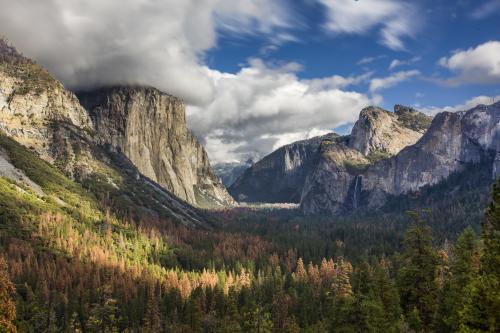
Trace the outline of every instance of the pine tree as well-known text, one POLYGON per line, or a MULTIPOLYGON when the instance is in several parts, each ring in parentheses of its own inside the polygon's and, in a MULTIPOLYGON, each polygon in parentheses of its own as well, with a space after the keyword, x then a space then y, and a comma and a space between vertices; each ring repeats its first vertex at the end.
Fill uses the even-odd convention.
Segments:
MULTIPOLYGON (((432 236, 430 227, 425 225, 419 214, 411 214, 414 218, 414 223, 407 231, 404 242, 404 250, 402 254, 403 266, 398 273, 398 285, 401 298, 401 303, 404 313, 407 318, 411 317, 413 322, 421 322, 422 331, 430 331, 432 326, 437 306, 436 300, 438 287, 436 282, 438 262, 437 255, 432 245, 432 236)), ((417 330, 417 327, 410 328, 417 330)))
POLYGON ((450 276, 445 282, 441 292, 441 303, 439 307, 438 322, 438 330, 444 332, 454 332, 458 331, 459 325, 459 312, 463 309, 463 305, 465 300, 465 289, 477 272, 474 266, 474 261, 477 250, 477 238, 474 232, 471 228, 467 228, 457 240, 452 250, 452 259, 450 265, 450 276))
POLYGON ((153 284, 150 288, 148 300, 147 304, 147 308, 144 320, 143 330, 144 332, 153 333, 161 332, 161 320, 160 313, 158 305, 158 299, 155 293, 155 288, 153 284))
POLYGON ((352 288, 350 280, 350 275, 353 269, 350 263, 342 259, 340 259, 337 264, 336 269, 336 273, 333 284, 333 290, 336 297, 340 299, 344 299, 349 298, 352 294, 352 288))
POLYGON ((492 201, 486 215, 486 221, 483 226, 482 233, 482 239, 484 243, 484 248, 481 256, 479 273, 469 284, 467 288, 466 302, 463 309, 460 313, 460 332, 500 332, 500 179, 494 186, 492 197, 492 201))
POLYGON ((0 257, 0 332, 4 332, 9 333, 17 331, 13 323, 16 317, 16 308, 14 303, 11 297, 15 290, 13 284, 9 278, 7 270, 7 265, 5 259, 2 257, 0 257))
POLYGON ((100 289, 99 294, 99 301, 93 304, 90 313, 90 317, 88 321, 88 326, 90 331, 100 332, 107 333, 111 333, 118 332, 118 325, 119 319, 117 301, 112 297, 111 288, 109 285, 105 285, 100 289))
POLYGON ((244 332, 261 333, 271 333, 273 328, 273 324, 271 320, 269 312, 264 311, 260 306, 255 306, 250 306, 248 310, 244 313, 243 324, 244 332))

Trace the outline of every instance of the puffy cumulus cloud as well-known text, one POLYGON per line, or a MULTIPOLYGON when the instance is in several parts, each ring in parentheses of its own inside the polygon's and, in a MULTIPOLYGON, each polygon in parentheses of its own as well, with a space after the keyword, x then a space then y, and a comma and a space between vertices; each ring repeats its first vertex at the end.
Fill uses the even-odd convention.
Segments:
POLYGON ((420 107, 417 106, 419 110, 430 115, 434 115, 438 113, 446 111, 447 112, 455 112, 467 110, 471 109, 480 104, 489 105, 494 103, 500 101, 500 95, 496 96, 490 96, 480 95, 482 96, 477 96, 467 100, 461 104, 450 106, 438 107, 434 106, 420 107))
POLYGON ((188 119, 190 126, 199 137, 204 139, 208 151, 212 159, 218 161, 244 160, 249 157, 261 156, 286 143, 328 132, 333 128, 342 124, 355 121, 361 109, 373 102, 365 94, 341 89, 360 82, 368 77, 364 76, 347 78, 335 77, 312 80, 300 80, 295 73, 301 68, 297 64, 291 63, 276 67, 265 63, 257 59, 253 59, 236 74, 229 74, 206 68, 204 69, 216 88, 215 99, 205 107, 195 106, 188 107, 188 119))
POLYGON ((387 77, 381 78, 375 78, 370 81, 369 89, 372 93, 380 90, 392 87, 396 85, 401 82, 405 81, 413 77, 420 75, 420 72, 417 70, 411 70, 407 71, 403 71, 397 72, 387 77))
POLYGON ((85 1, 71 0, 47 0, 43 1, 21 0, 0 0, 0 30, 22 51, 42 64, 72 89, 84 89, 101 85, 120 84, 138 84, 151 85, 179 96, 191 103, 205 103, 211 100, 215 94, 211 79, 202 66, 204 52, 216 46, 217 31, 222 30, 232 33, 245 34, 268 34, 274 38, 288 28, 291 16, 283 0, 252 0, 244 1, 222 0, 89 0, 85 1))
POLYGON ((404 49, 403 37, 413 37, 418 30, 420 25, 420 21, 419 8, 415 5, 407 2, 403 2, 395 0, 364 0, 360 1, 346 0, 319 0, 327 9, 328 20, 325 25, 326 29, 335 33, 362 34, 374 29, 378 29, 380 37, 380 42, 384 45, 394 50, 400 50, 404 49))
POLYGON ((444 57, 440 59, 439 64, 455 73, 457 76, 444 81, 446 83, 456 85, 466 83, 493 84, 500 83, 500 41, 489 41, 476 47, 465 50, 461 50, 455 51, 451 57, 444 57))

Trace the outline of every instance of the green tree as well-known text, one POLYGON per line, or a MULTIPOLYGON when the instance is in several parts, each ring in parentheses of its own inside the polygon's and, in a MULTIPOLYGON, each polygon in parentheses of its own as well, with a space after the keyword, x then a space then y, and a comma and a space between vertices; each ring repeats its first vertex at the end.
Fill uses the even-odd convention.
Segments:
POLYGON ((452 250, 452 257, 450 265, 450 277, 446 279, 441 292, 441 303, 439 307, 439 313, 437 317, 438 321, 436 329, 442 332, 454 332, 458 331, 459 325, 459 312, 463 309, 463 305, 466 299, 465 289, 477 272, 474 266, 474 260, 477 254, 477 247, 478 243, 477 236, 471 228, 466 228, 457 240, 452 250))
POLYGON ((436 279, 437 274, 438 260, 437 254, 432 245, 432 235, 430 227, 426 225, 423 219, 416 213, 411 213, 414 219, 414 223, 407 231, 403 245, 404 249, 402 254, 403 264, 398 273, 398 287, 401 299, 401 305, 405 315, 408 319, 411 316, 413 322, 421 322, 421 329, 418 327, 411 327, 412 329, 426 332, 431 330, 432 325, 437 306, 436 300, 438 287, 436 279))
POLYGON ((118 332, 119 316, 119 312, 116 299, 112 298, 111 288, 108 284, 99 289, 99 298, 98 302, 94 303, 90 311, 90 316, 88 320, 88 327, 90 331, 95 332, 111 333, 118 332))
POLYGON ((259 306, 252 306, 243 314, 243 327, 245 332, 254 333, 271 333, 273 328, 273 324, 271 320, 269 312, 264 311, 264 309, 259 306))
POLYGON ((479 273, 468 285, 464 308, 460 313, 460 332, 500 332, 500 179, 493 188, 492 201, 486 215, 486 220, 483 225, 482 234, 482 238, 484 245, 483 251, 481 256, 479 273))

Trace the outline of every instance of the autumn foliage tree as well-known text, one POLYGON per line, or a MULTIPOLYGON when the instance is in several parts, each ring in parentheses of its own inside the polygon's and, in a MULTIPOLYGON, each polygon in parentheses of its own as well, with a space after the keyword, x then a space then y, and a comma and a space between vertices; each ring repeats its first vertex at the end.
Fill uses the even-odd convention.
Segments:
POLYGON ((17 331, 15 327, 13 322, 16 317, 16 310, 15 305, 12 299, 12 295, 14 292, 14 286, 9 277, 7 270, 7 266, 6 262, 4 258, 0 256, 0 332, 12 333, 17 331))

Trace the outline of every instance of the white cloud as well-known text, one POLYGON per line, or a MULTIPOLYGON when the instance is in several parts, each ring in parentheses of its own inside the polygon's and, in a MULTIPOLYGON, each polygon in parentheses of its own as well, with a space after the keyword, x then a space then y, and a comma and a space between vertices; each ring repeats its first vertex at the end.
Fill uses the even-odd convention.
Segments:
POLYGON ((364 57, 358 61, 357 64, 358 65, 362 65, 371 63, 376 60, 376 57, 364 57))
POLYGON ((394 50, 400 50, 404 49, 403 37, 413 37, 418 30, 420 25, 420 17, 419 10, 417 6, 408 2, 402 2, 395 0, 363 0, 359 1, 347 0, 319 0, 327 9, 328 20, 325 26, 327 30, 337 33, 356 34, 364 34, 371 30, 378 29, 380 37, 380 42, 384 45, 394 50))
POLYGON ((455 112, 467 110, 473 108, 478 105, 482 104, 487 105, 500 101, 500 95, 496 96, 488 96, 480 95, 482 96, 477 96, 465 101, 464 103, 452 106, 437 107, 435 106, 419 107, 419 111, 426 113, 430 115, 434 115, 438 113, 446 111, 449 112, 455 112))
POLYGON ((416 56, 412 58, 407 60, 402 60, 396 59, 392 60, 389 66, 389 70, 392 70, 399 66, 410 65, 420 61, 422 57, 416 56))
POLYGON ((500 10, 500 0, 491 0, 485 3, 484 3, 471 12, 470 17, 474 19, 482 19, 487 17, 491 15, 498 14, 500 10))
POLYGON ((403 71, 397 72, 387 77, 381 78, 375 78, 370 81, 369 91, 374 92, 394 86, 401 82, 405 81, 420 74, 419 70, 410 70, 408 71, 403 71))
POLYGON ((259 33, 273 39, 290 38, 286 33, 293 19, 284 0, 251 0, 245 1, 223 0, 163 0, 159 1, 141 0, 89 0, 85 1, 71 0, 47 0, 43 1, 21 0, 0 0, 0 29, 21 51, 46 67, 69 87, 75 89, 83 89, 100 85, 123 84, 140 84, 151 85, 183 98, 192 103, 205 103, 210 101, 215 93, 211 80, 203 69, 203 58, 206 51, 216 46, 218 31, 233 34, 246 35, 259 33))
POLYGON ((246 159, 249 154, 261 156, 271 152, 277 146, 320 133, 324 133, 341 124, 354 121, 362 108, 374 102, 364 94, 339 89, 360 81, 359 77, 349 78, 334 77, 314 80, 300 80, 295 73, 300 69, 296 64, 289 64, 278 67, 273 67, 257 59, 253 59, 236 74, 228 74, 206 68, 207 75, 213 80, 216 94, 210 105, 202 107, 192 106, 188 108, 188 120, 191 127, 198 136, 204 138, 209 155, 216 161, 229 161, 246 159))
POLYGON ((309 86, 309 91, 314 92, 325 90, 338 89, 342 89, 352 85, 357 85, 361 83, 366 82, 373 74, 373 72, 367 72, 357 76, 353 76, 345 77, 338 75, 334 75, 330 77, 316 79, 306 80, 302 81, 309 86))
POLYGON ((444 57, 440 59, 439 64, 453 72, 456 73, 456 77, 450 78, 444 82, 451 84, 475 83, 484 84, 495 84, 500 83, 500 41, 489 41, 476 47, 465 50, 458 50, 450 57, 444 57))

